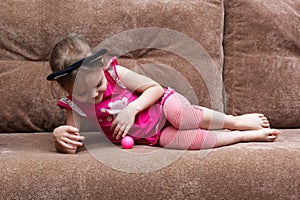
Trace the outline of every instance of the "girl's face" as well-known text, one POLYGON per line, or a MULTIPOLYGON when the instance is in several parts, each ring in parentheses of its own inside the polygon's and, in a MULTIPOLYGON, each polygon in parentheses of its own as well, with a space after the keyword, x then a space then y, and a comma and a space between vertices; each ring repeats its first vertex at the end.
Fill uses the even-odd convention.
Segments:
POLYGON ((104 75, 103 68, 96 68, 91 71, 82 73, 80 77, 82 77, 77 79, 76 80, 74 86, 72 95, 79 101, 82 102, 93 103, 95 104, 101 102, 104 93, 107 87, 107 81, 104 75))

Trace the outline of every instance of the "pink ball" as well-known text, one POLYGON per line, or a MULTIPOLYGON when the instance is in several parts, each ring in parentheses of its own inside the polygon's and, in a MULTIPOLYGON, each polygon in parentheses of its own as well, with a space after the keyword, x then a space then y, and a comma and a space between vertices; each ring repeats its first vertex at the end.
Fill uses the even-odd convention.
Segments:
POLYGON ((121 141, 121 144, 124 149, 131 149, 133 147, 134 143, 134 142, 133 138, 129 136, 125 136, 121 141))

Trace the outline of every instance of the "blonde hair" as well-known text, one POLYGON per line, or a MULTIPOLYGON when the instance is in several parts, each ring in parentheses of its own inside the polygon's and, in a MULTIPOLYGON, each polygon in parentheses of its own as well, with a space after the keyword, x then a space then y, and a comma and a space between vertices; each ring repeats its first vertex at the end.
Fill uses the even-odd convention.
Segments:
MULTIPOLYGON (((84 39, 79 36, 76 34, 70 34, 70 35, 59 42, 55 45, 50 54, 50 56, 49 60, 51 68, 53 72, 60 71, 64 69, 74 63, 86 57, 91 54, 91 51, 89 46, 84 39)), ((57 81, 61 86, 64 89, 69 92, 71 91, 78 71, 78 69, 73 71, 69 74, 63 77, 57 79, 57 81)))

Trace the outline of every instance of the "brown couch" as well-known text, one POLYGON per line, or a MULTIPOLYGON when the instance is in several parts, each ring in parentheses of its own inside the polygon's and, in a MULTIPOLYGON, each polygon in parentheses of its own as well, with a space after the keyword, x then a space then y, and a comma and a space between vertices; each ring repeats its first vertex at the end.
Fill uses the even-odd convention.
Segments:
POLYGON ((2 108, 0 114, 0 199, 261 199, 300 199, 300 39, 300 2, 295 0, 159 0, 132 0, 124 1, 112 0, 96 1, 86 0, 60 1, 56 0, 30 1, 0 1, 0 92, 2 108), (272 127, 280 129, 280 137, 274 143, 243 143, 211 150, 191 151, 166 150, 158 147, 136 146, 131 150, 126 151, 107 142, 99 133, 95 133, 87 122, 81 131, 87 138, 85 145, 75 156, 56 153, 51 132, 55 127, 64 123, 64 112, 56 106, 56 100, 65 95, 55 83, 46 82, 45 76, 51 72, 47 61, 49 52, 55 43, 72 32, 82 35, 92 47, 107 47, 112 55, 120 55, 120 63, 125 66, 151 77, 165 85, 169 85, 187 96, 192 102, 234 115, 252 112, 262 112, 269 118, 272 127))

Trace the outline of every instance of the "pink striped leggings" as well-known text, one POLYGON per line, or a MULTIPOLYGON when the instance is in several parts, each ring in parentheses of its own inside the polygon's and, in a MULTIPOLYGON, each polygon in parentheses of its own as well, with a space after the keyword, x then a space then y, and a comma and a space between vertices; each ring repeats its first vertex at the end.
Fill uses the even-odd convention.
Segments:
POLYGON ((209 131, 200 128, 201 123, 203 116, 203 111, 201 107, 192 105, 190 103, 186 98, 178 93, 175 93, 167 98, 163 106, 163 111, 166 118, 170 124, 163 129, 161 134, 159 143, 161 147, 176 149, 184 149, 195 150, 211 148, 215 147, 216 141, 216 135, 213 133, 209 133, 209 131))

